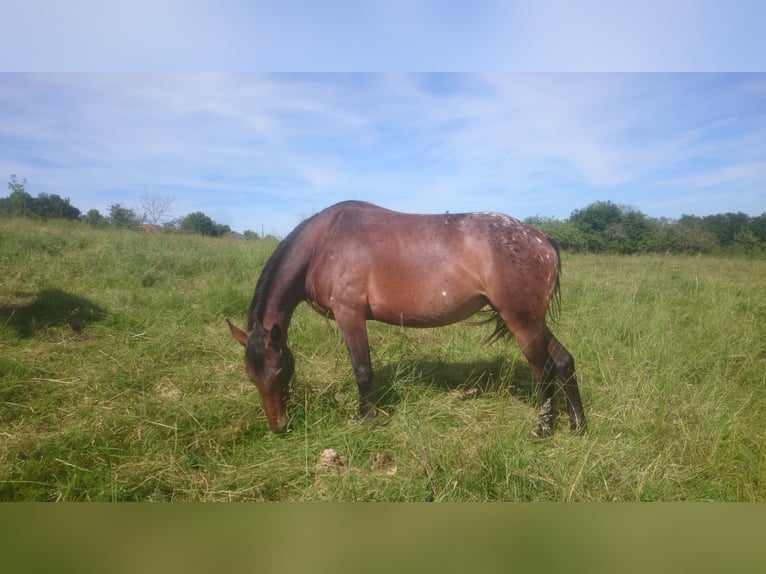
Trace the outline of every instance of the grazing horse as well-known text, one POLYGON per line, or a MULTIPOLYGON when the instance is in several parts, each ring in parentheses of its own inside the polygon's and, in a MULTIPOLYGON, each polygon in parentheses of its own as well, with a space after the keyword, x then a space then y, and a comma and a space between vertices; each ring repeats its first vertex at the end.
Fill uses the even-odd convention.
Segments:
POLYGON ((577 433, 585 430, 585 418, 575 375, 574 359, 546 326, 546 313, 559 302, 560 259, 556 244, 539 231, 511 217, 496 213, 420 215, 398 213, 367 203, 352 201, 336 204, 302 222, 277 246, 260 275, 248 314, 246 333, 227 320, 232 336, 245 347, 245 370, 260 392, 270 430, 278 433, 286 431, 288 384, 294 372, 294 358, 287 345, 287 331, 295 308, 304 299, 318 312, 337 322, 348 350, 360 395, 360 411, 363 416, 374 416, 371 363, 366 322, 372 320, 408 327, 438 327, 465 320, 489 305, 497 325, 490 341, 512 332, 533 370, 541 396, 537 436, 552 436, 554 381, 558 377, 567 398, 571 429, 577 433))

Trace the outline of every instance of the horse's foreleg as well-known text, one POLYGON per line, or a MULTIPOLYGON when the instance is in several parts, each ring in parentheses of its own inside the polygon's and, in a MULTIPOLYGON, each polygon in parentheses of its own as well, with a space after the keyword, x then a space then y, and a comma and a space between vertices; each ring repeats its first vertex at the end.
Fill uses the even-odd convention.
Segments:
POLYGON ((575 363, 573 357, 555 337, 551 335, 547 348, 551 360, 555 366, 555 372, 563 387, 567 400, 570 423, 571 430, 579 434, 586 430, 586 421, 575 372, 575 363))
POLYGON ((358 385, 360 400, 360 413, 363 417, 370 418, 375 415, 375 408, 372 399, 372 372, 367 330, 365 320, 347 320, 336 315, 336 320, 341 330, 351 361, 354 374, 358 385))

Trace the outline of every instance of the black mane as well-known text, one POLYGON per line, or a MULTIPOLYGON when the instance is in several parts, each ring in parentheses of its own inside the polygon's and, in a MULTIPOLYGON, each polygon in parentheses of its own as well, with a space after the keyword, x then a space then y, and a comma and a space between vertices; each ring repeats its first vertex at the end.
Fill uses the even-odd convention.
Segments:
POLYGON ((251 331, 256 323, 260 326, 262 326, 267 301, 278 269, 285 256, 290 250, 298 236, 305 228, 316 216, 316 214, 304 220, 284 239, 279 244, 267 261, 261 273, 257 282, 254 294, 248 313, 247 331, 251 331))

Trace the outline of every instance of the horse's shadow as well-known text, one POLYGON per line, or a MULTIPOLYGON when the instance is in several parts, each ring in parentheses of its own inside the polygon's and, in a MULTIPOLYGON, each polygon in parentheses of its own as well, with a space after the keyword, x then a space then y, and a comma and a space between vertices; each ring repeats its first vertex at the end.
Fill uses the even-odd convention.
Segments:
POLYGON ((396 361, 376 366, 373 387, 373 400, 378 408, 389 414, 396 410, 402 399, 403 384, 410 389, 423 385, 446 392, 458 393, 459 397, 467 400, 477 398, 485 394, 508 394, 530 405, 537 405, 539 395, 531 368, 526 361, 500 357, 492 359, 466 362, 447 362, 430 360, 396 361))
POLYGON ((30 338, 38 332, 51 327, 68 326, 74 331, 79 332, 89 323, 102 320, 106 315, 105 311, 97 305, 89 300, 66 292, 60 289, 53 288, 40 291, 30 301, 28 296, 22 299, 20 304, 0 304, 0 325, 9 326, 15 330, 20 338, 30 338))

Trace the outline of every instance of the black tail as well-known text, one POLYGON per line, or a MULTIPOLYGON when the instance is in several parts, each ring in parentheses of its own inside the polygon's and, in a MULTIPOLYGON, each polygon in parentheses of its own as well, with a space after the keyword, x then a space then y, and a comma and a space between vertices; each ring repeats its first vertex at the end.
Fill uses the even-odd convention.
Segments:
POLYGON ((484 325, 490 323, 495 322, 495 328, 491 335, 485 339, 482 345, 484 347, 490 346, 498 340, 507 337, 510 333, 508 328, 500 316, 498 312, 493 309, 488 309, 482 312, 486 317, 470 324, 475 325, 484 325))
POLYGON ((560 246, 556 241, 548 237, 548 240, 555 251, 557 258, 557 271, 553 290, 549 304, 547 313, 549 318, 555 323, 560 318, 561 306, 561 296, 560 281, 562 269, 561 265, 560 246))

